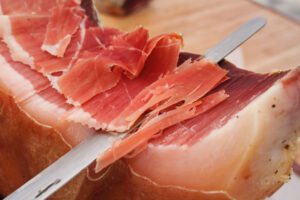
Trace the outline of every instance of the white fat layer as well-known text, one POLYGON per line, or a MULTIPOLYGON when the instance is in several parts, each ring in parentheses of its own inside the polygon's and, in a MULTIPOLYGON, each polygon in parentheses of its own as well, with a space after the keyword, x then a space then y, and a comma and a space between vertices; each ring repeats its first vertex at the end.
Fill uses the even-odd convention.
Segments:
POLYGON ((67 120, 77 122, 79 122, 91 120, 92 116, 91 117, 90 113, 84 111, 83 109, 79 108, 74 108, 71 112, 70 110, 69 116, 68 114, 67 120))
POLYGON ((213 131, 207 136, 188 148, 174 148, 174 145, 170 146, 159 146, 149 145, 148 149, 135 158, 129 161, 133 170, 141 176, 147 177, 160 185, 168 185, 179 186, 199 190, 222 190, 229 191, 231 195, 239 199, 247 199, 251 198, 260 199, 267 193, 275 189, 283 183, 286 179, 285 174, 290 170, 291 160, 291 151, 284 148, 288 143, 292 147, 291 143, 295 142, 296 132, 299 131, 300 119, 300 77, 297 77, 297 83, 285 87, 280 81, 254 100, 246 107, 236 114, 240 117, 234 117, 230 120, 222 127, 213 131))
POLYGON ((71 34, 67 35, 56 43, 57 44, 43 44, 41 48, 42 50, 46 51, 52 55, 55 56, 63 57, 63 54, 60 54, 59 52, 61 49, 63 45, 65 45, 63 49, 62 49, 64 53, 66 49, 71 40, 71 35, 69 35, 71 34))
POLYGON ((23 101, 28 98, 34 94, 35 94, 34 87, 30 81, 25 78, 11 67, 4 57, 0 55, 0 84, 0 88, 2 88, 5 90, 10 90, 10 94, 14 97, 17 102, 23 101))
POLYGON ((1 27, 0 31, 3 38, 3 39, 9 48, 10 50, 11 55, 13 59, 13 60, 21 62, 30 66, 33 68, 34 68, 34 59, 30 56, 28 52, 25 51, 21 45, 17 42, 15 38, 12 34, 11 29, 11 25, 10 21, 9 16, 1 16, 0 19, 1 27))
POLYGON ((89 128, 93 128, 97 130, 101 129, 103 130, 107 129, 107 124, 105 123, 101 123, 96 120, 90 113, 83 110, 82 108, 76 107, 76 108, 69 112, 66 118, 69 121, 79 123, 89 127, 89 128))

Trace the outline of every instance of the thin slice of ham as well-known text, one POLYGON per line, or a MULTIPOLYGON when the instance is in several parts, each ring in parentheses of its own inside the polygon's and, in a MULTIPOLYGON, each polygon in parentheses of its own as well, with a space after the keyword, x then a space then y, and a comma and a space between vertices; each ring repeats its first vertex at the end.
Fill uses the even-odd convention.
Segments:
POLYGON ((118 84, 113 88, 92 98, 81 106, 74 109, 68 114, 67 119, 87 125, 90 127, 100 127, 104 129, 111 120, 115 118, 118 114, 128 106, 133 98, 144 88, 162 76, 174 70, 178 59, 178 54, 181 42, 180 38, 177 38, 177 35, 170 34, 168 35, 162 35, 155 38, 151 43, 154 49, 153 49, 151 54, 146 61, 145 66, 139 77, 134 79, 130 79, 126 76, 123 75, 118 84))
MULTIPOLYGON (((0 14, 12 16, 13 15, 39 15, 48 16, 49 20, 46 33, 42 47, 41 45, 42 50, 46 51, 52 55, 62 57, 68 46, 71 41, 72 36, 75 34, 78 29, 80 24, 85 17, 85 14, 89 15, 94 10, 90 8, 92 6, 86 3, 90 0, 83 0, 82 2, 79 0, 53 0, 45 2, 44 0, 36 0, 12 1, 0 0, 0 14)), ((94 23, 95 17, 93 17, 88 20, 92 23, 94 23)))
POLYGON ((49 18, 49 21, 47 25, 47 29, 43 43, 41 49, 55 56, 62 57, 71 41, 73 35, 76 33, 80 26, 80 24, 84 19, 84 15, 85 15, 84 11, 80 6, 76 4, 72 5, 66 4, 59 4, 51 10, 51 14, 49 18))
POLYGON ((133 98, 139 94, 139 92, 152 83, 163 76, 171 72, 175 69, 178 58, 179 47, 181 42, 174 35, 170 35, 167 37, 157 37, 157 44, 145 64, 145 66, 139 77, 131 79, 123 75, 119 83, 112 89, 98 95, 82 105, 81 107, 77 107, 70 111, 66 117, 69 120, 87 125, 93 127, 105 129, 110 121, 112 120, 130 104, 133 98), (173 40, 172 44, 169 40, 173 40))
POLYGON ((68 47, 63 58, 59 58, 52 56, 46 52, 41 51, 41 47, 46 31, 46 27, 49 21, 48 16, 32 16, 28 15, 8 16, 2 15, 0 18, 1 23, 6 25, 0 30, 4 42, 6 43, 14 60, 21 62, 29 66, 38 71, 43 72, 47 75, 51 75, 51 73, 59 72, 68 68, 72 60, 76 59, 81 49, 81 46, 84 39, 85 29, 85 23, 83 22, 74 39, 68 47))
POLYGON ((112 120, 108 127, 108 130, 113 130, 122 132, 128 130, 140 117, 143 114, 151 111, 150 115, 157 114, 164 109, 182 102, 184 105, 192 103, 204 96, 208 92, 222 81, 225 77, 226 71, 205 60, 192 62, 188 61, 171 73, 160 79, 140 92, 140 94, 133 99, 127 108, 119 114, 116 118, 112 120))
MULTIPOLYGON (((52 86, 67 97, 70 104, 79 105, 87 101, 96 95, 110 89, 116 85, 120 79, 122 72, 131 78, 138 76, 143 68, 145 62, 161 37, 169 37, 168 35, 164 35, 148 40, 148 31, 141 27, 131 32, 127 33, 116 31, 111 31, 110 27, 107 31, 103 31, 101 27, 96 27, 89 29, 84 21, 77 32, 66 50, 63 58, 54 57, 40 49, 46 31, 45 27, 49 20, 46 16, 7 16, 1 15, 0 20, 4 25, 0 31, 3 39, 8 46, 14 60, 29 65, 34 69, 44 74, 52 82, 52 86), (108 78, 103 80, 98 78, 101 74, 108 78), (91 40, 90 35, 97 37, 91 40), (107 33, 112 35, 107 38, 107 33), (91 69, 95 73, 90 73, 91 69), (97 84, 93 84, 96 80, 97 84)), ((170 34, 178 38, 180 41, 180 36, 174 34, 170 34)))
MULTIPOLYGON (((87 101, 96 95, 112 88, 119 82, 123 70, 132 76, 137 76, 142 69, 147 58, 151 53, 152 49, 149 49, 149 53, 143 50, 148 47, 145 45, 152 44, 152 40, 148 42, 148 31, 141 27, 131 32, 117 35, 113 38, 108 46, 102 46, 103 48, 95 52, 85 54, 76 62, 72 68, 61 76, 58 82, 58 86, 65 96, 75 102, 74 104, 81 104, 87 101)), ((102 37, 98 38, 100 42, 102 37)), ((105 37, 107 35, 103 32, 105 37)))
POLYGON ((42 0, 12 0, 14 1, 8 0, 0 0, 0 14, 9 15, 29 14, 32 15, 42 15, 49 14, 51 13, 51 9, 58 5, 66 3, 79 4, 81 0, 52 0, 48 1, 42 0))

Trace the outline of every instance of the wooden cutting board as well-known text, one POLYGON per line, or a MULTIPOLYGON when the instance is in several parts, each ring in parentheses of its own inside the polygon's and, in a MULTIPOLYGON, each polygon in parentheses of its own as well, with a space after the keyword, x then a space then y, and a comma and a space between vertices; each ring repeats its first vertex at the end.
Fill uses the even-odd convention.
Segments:
POLYGON ((106 26, 111 26, 120 28, 125 30, 129 30, 139 25, 147 27, 152 35, 168 32, 176 32, 181 33, 184 37, 184 50, 197 53, 202 53, 207 49, 219 41, 244 22, 250 19, 259 16, 267 17, 268 23, 266 27, 245 44, 241 47, 245 62, 245 68, 259 72, 264 72, 276 69, 285 69, 300 66, 300 24, 255 3, 251 1, 243 0, 180 0, 154 0, 148 7, 130 15, 125 17, 115 17, 107 15, 101 15, 101 19, 106 26))

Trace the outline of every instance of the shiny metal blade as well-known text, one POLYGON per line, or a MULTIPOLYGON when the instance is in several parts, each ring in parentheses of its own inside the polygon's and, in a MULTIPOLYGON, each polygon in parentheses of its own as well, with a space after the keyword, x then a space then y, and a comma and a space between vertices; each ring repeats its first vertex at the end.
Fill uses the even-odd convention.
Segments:
MULTIPOLYGON (((18 200, 22 199, 31 200, 40 200, 45 199, 63 186, 75 176, 78 174, 96 159, 100 155, 112 146, 112 143, 118 139, 126 135, 127 134, 121 134, 116 136, 106 133, 100 134, 93 134, 80 144, 74 148, 36 176, 6 198, 4 200, 18 200)), ((266 21, 264 18, 257 18, 250 21, 243 25, 235 32, 220 43, 208 51, 205 55, 206 58, 211 60, 216 63, 217 63, 239 46, 265 25, 266 21)))
POLYGON ((204 57, 214 62, 214 63, 218 63, 219 62, 242 44, 258 31, 266 24, 266 19, 261 17, 260 17, 253 19, 244 24, 234 32, 232 33, 222 41, 212 48, 207 51, 204 55, 204 57))
POLYGON ((94 134, 90 136, 77 146, 71 150, 47 168, 41 172, 10 195, 4 199, 7 200, 19 200, 23 199, 30 200, 42 200, 48 197, 56 191, 63 186, 75 176, 78 174, 95 160, 95 158, 112 146, 112 143, 117 139, 124 135, 113 136, 115 135, 107 134, 94 134))

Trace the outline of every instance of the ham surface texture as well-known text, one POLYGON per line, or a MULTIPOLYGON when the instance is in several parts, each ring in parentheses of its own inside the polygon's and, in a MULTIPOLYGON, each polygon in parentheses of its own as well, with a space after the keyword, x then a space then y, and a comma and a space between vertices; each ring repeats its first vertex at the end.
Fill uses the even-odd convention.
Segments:
POLYGON ((141 26, 128 32, 109 27, 98 26, 91 0, 23 1, 0 0, 0 178, 0 196, 6 196, 91 134, 111 134, 111 148, 99 156, 91 166, 49 199, 66 199, 151 200, 157 199, 164 200, 183 199, 192 200, 225 199, 250 200, 263 199, 269 196, 288 180, 293 161, 300 128, 300 68, 284 71, 260 74, 240 69, 225 60, 218 64, 213 63, 198 55, 181 52, 182 36, 173 32, 150 37, 148 30, 141 26))

